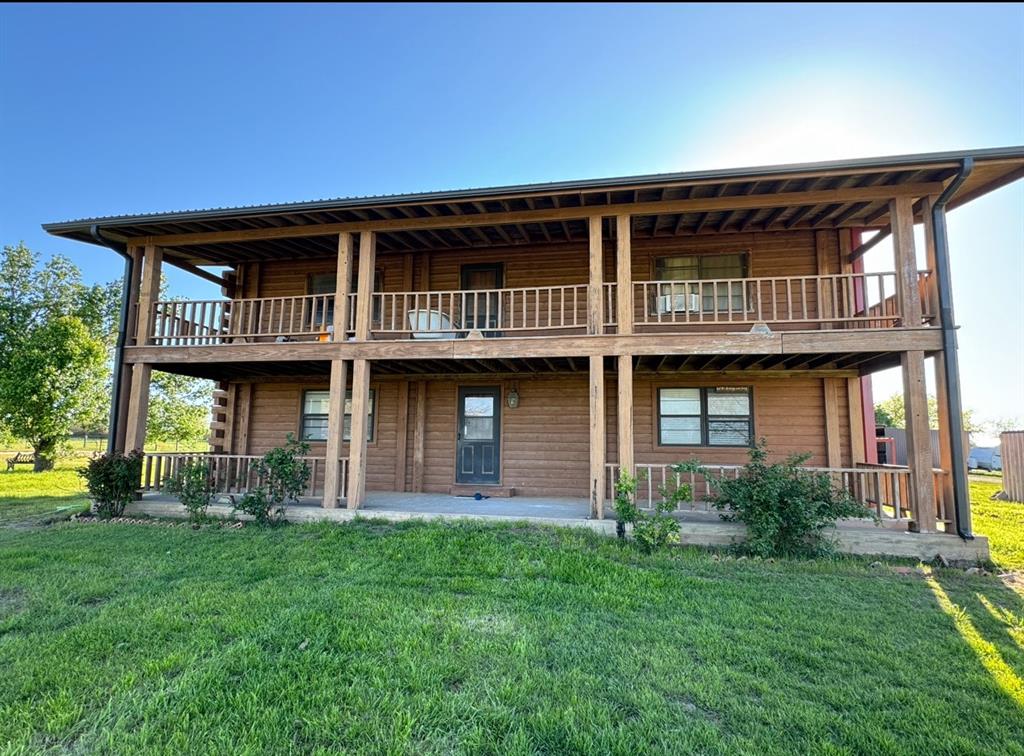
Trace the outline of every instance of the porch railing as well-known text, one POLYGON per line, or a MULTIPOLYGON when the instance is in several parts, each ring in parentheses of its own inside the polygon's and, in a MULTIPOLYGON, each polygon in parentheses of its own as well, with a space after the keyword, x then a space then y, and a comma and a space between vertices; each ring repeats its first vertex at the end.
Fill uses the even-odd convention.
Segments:
MULTIPOLYGON (((879 519, 890 521, 906 521, 913 518, 909 468, 889 465, 866 465, 850 468, 805 467, 806 471, 827 473, 836 486, 846 491, 856 500, 874 512, 879 519)), ((713 483, 700 474, 689 472, 681 473, 673 471, 668 464, 637 463, 636 468, 639 479, 636 500, 640 508, 651 509, 656 503, 664 500, 664 494, 685 485, 690 486, 691 496, 678 504, 676 511, 713 511, 708 501, 709 494, 713 493, 713 483)), ((936 480, 936 497, 937 519, 949 523, 951 514, 941 495, 942 470, 933 470, 936 480)), ((738 465, 719 465, 709 464, 704 467, 715 475, 735 478, 739 477, 742 467, 738 465)), ((607 493, 610 499, 614 499, 614 487, 618 477, 619 465, 610 462, 606 465, 607 493)))
MULTIPOLYGON (((166 490, 168 482, 178 475, 183 466, 190 462, 204 462, 208 465, 216 494, 243 494, 261 483, 254 464, 263 457, 259 455, 245 455, 202 453, 146 453, 144 457, 141 490, 147 492, 158 492, 166 490)), ((309 464, 311 475, 303 495, 310 497, 322 496, 325 457, 306 456, 301 458, 309 464)), ((348 458, 340 458, 339 490, 345 492, 347 483, 348 458)))

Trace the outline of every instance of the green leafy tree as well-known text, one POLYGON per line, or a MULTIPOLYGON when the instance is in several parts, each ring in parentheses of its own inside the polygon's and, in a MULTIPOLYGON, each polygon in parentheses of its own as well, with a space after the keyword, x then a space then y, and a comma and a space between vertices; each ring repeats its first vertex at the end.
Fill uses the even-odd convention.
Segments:
MULTIPOLYGON (((876 403, 875 408, 876 423, 890 427, 905 428, 906 419, 905 415, 904 398, 902 394, 897 393, 880 402, 876 403)), ((929 423, 931 429, 938 429, 938 407, 936 398, 928 395, 927 400, 929 423)))
POLYGON ((182 445, 193 446, 201 445, 209 433, 209 412, 212 399, 212 385, 210 381, 171 373, 153 372, 151 382, 151 392, 147 422, 147 437, 153 441, 174 443, 176 448, 182 445))
POLYGON ((105 362, 105 352, 102 342, 90 334, 80 319, 64 315, 34 327, 7 358, 0 371, 0 416, 3 424, 12 434, 29 442, 35 453, 35 471, 52 469, 60 444, 86 408, 84 398, 90 383, 102 379, 105 362))
POLYGON ((109 396, 109 375, 108 354, 116 325, 115 284, 84 285, 79 269, 67 258, 56 255, 42 265, 38 255, 21 244, 4 246, 0 259, 0 424, 8 435, 27 440, 35 449, 37 470, 51 467, 58 446, 73 427, 101 426, 102 408, 109 396))

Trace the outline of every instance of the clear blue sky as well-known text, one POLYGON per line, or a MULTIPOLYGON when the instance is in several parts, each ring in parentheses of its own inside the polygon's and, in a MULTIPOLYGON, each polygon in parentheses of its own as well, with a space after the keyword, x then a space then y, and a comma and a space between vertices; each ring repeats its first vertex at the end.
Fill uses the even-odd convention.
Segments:
MULTIPOLYGON (((319 6, 3 6, 0 15, 0 240, 72 257, 90 280, 110 280, 121 272, 118 258, 101 250, 45 236, 39 223, 89 216, 615 175, 1024 144, 1024 11, 1021 6, 935 6, 319 6)), ((1020 182, 950 215, 950 230, 966 404, 987 417, 1024 414, 1024 188, 1020 182)), ((176 294, 201 293, 205 285, 177 272, 170 279, 176 294)), ((886 395, 899 386, 889 375, 879 377, 877 394, 886 395)))

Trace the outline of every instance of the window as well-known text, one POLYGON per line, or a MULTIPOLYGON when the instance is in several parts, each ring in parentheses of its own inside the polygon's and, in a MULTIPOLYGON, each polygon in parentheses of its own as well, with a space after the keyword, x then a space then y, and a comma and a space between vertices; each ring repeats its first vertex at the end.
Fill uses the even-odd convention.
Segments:
POLYGON ((719 387, 715 388, 663 388, 658 390, 658 420, 659 446, 699 445, 704 446, 749 446, 753 438, 752 405, 751 389, 747 387, 719 387))
MULTIPOLYGON (((686 281, 691 282, 703 280, 740 279, 748 277, 747 252, 725 254, 708 254, 665 257, 656 259, 655 278, 660 281, 686 281)), ((728 284, 718 284, 716 293, 715 286, 692 283, 683 287, 669 284, 663 285, 658 293, 660 297, 672 297, 673 304, 670 308, 662 307, 662 311, 677 309, 680 305, 674 301, 679 296, 684 298, 699 297, 701 309, 706 312, 719 311, 743 311, 743 283, 736 282, 728 284)))
MULTIPOLYGON (((308 293, 314 295, 333 294, 336 290, 336 273, 319 273, 310 275, 308 286, 308 293)), ((331 324, 333 320, 333 310, 334 304, 333 299, 327 303, 326 313, 323 309, 322 305, 318 304, 313 314, 314 324, 323 326, 331 324)), ((383 292, 383 270, 377 269, 374 274, 373 292, 383 292)), ((372 301, 372 320, 376 323, 380 323, 381 315, 381 302, 375 297, 372 301)), ((353 281, 351 291, 355 291, 355 285, 353 281)), ((350 329, 355 324, 350 323, 350 329)))
MULTIPOLYGON (((329 390, 311 390, 304 392, 302 417, 301 422, 301 440, 306 441, 327 441, 329 390)), ((375 389, 369 389, 367 441, 373 441, 375 421, 375 389)), ((347 391, 344 408, 343 433, 343 440, 348 441, 351 435, 351 391, 347 391)))

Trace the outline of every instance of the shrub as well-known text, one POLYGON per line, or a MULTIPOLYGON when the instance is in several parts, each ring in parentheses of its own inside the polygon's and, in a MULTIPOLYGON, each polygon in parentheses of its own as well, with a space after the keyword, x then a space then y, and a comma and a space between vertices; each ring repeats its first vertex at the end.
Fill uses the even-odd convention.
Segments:
POLYGON ((626 472, 622 472, 615 486, 615 510, 619 521, 633 525, 633 535, 641 550, 647 553, 679 541, 679 522, 670 514, 676 507, 677 501, 689 499, 689 487, 684 485, 670 491, 663 487, 659 489, 664 499, 654 505, 653 512, 648 513, 640 509, 635 502, 638 478, 626 472))
POLYGON ((94 512, 102 518, 107 519, 121 515, 128 503, 132 502, 141 483, 143 456, 140 452, 132 452, 126 455, 114 454, 106 454, 90 459, 79 474, 85 479, 89 495, 94 500, 94 512))
POLYGON ((169 492, 177 495, 181 503, 188 512, 190 521, 194 523, 203 522, 206 518, 206 511, 214 491, 214 483, 208 463, 204 461, 191 461, 182 466, 174 477, 168 481, 167 488, 169 492))
POLYGON ((810 454, 791 455, 784 462, 772 464, 767 463, 768 452, 763 439, 749 451, 750 459, 736 478, 713 474, 694 462, 672 466, 677 471, 695 471, 703 475, 710 485, 709 501, 720 511, 722 520, 742 522, 747 526, 747 540, 739 546, 741 550, 760 557, 778 556, 803 557, 824 555, 832 551, 835 545, 823 536, 824 529, 842 518, 871 516, 870 512, 851 497, 848 492, 834 485, 830 475, 800 467, 810 458, 810 454))
POLYGON ((286 445, 272 450, 254 464, 254 469, 258 485, 244 495, 234 509, 252 515, 257 523, 262 525, 275 524, 283 518, 288 503, 296 501, 305 489, 310 477, 310 467, 300 457, 308 453, 309 447, 307 443, 297 441, 292 434, 288 434, 286 445))

